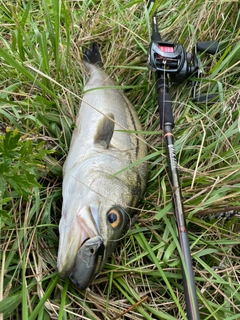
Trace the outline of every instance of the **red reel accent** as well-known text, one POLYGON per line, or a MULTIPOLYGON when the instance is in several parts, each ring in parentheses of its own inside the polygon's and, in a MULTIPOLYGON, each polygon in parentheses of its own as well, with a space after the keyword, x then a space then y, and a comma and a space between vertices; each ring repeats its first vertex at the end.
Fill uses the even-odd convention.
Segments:
POLYGON ((160 50, 162 50, 164 52, 169 53, 173 53, 174 51, 174 47, 170 46, 158 46, 160 50))
MULTIPOLYGON (((174 47, 172 46, 158 46, 159 49, 165 53, 173 53, 174 51, 174 47)), ((157 59, 164 59, 168 61, 172 61, 174 59, 170 58, 169 58, 159 55, 158 54, 157 59)))

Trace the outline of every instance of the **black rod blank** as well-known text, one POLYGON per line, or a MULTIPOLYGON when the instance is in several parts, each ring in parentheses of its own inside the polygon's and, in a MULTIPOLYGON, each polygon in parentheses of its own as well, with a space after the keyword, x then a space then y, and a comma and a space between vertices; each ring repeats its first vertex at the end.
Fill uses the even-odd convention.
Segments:
MULTIPOLYGON (((167 152, 170 180, 172 191, 172 198, 178 233, 179 242, 181 251, 182 272, 184 292, 186 305, 187 316, 189 320, 200 320, 200 316, 195 283, 194 278, 190 248, 186 223, 185 218, 180 184, 174 143, 174 139, 172 131, 174 127, 174 119, 172 111, 171 99, 169 92, 168 78, 167 73, 160 71, 156 71, 156 87, 158 95, 158 105, 160 120, 160 126, 163 130, 167 152)), ((160 34, 158 30, 156 14, 154 14, 152 24, 152 43, 157 43, 162 41, 160 34)), ((148 63, 151 64, 150 57, 154 56, 149 51, 148 63)))
POLYGON ((187 314, 189 320, 200 320, 200 317, 195 284, 192 263, 190 248, 188 237, 188 233, 186 224, 185 220, 184 209, 182 201, 181 187, 180 187, 176 156, 174 144, 174 138, 172 132, 172 123, 164 123, 164 133, 166 145, 168 160, 168 164, 171 184, 172 192, 172 198, 177 226, 179 240, 181 251, 182 272, 184 292, 186 304, 187 314))

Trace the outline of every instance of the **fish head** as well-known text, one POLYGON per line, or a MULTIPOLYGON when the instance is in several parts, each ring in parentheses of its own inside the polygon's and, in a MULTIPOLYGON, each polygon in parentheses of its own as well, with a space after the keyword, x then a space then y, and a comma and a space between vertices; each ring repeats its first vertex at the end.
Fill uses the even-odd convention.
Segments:
MULTIPOLYGON (((69 277, 73 283, 83 290, 89 286, 92 281, 99 273, 103 267, 108 257, 114 249, 119 239, 123 236, 123 232, 129 220, 129 213, 126 204, 127 193, 131 197, 125 185, 120 185, 118 180, 114 186, 114 178, 111 182, 112 189, 108 185, 106 189, 106 179, 104 182, 104 188, 108 191, 95 192, 89 189, 84 198, 84 196, 78 201, 75 200, 70 203, 66 203, 63 207, 59 228, 60 232, 60 240, 58 256, 58 270, 61 278, 69 277)), ((100 185, 98 180, 98 190, 100 185)), ((96 189, 93 184, 91 187, 96 189)))

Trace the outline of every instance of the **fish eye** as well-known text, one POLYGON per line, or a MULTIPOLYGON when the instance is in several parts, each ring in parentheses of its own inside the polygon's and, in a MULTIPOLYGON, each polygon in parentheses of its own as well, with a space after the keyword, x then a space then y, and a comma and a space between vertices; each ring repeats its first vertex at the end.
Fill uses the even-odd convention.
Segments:
POLYGON ((108 222, 110 223, 111 227, 116 228, 118 227, 122 220, 122 216, 120 212, 115 208, 114 208, 110 209, 110 210, 107 215, 108 222))

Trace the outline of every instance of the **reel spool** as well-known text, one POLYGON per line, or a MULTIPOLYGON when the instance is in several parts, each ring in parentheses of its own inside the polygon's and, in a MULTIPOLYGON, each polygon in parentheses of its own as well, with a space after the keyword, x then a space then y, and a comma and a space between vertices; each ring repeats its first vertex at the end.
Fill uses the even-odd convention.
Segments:
MULTIPOLYGON (((150 71, 154 72, 158 71, 160 72, 169 74, 170 79, 173 84, 180 84, 191 77, 200 78, 201 71, 200 66, 200 61, 197 53, 205 53, 213 55, 217 53, 219 49, 219 43, 215 41, 198 42, 194 47, 192 53, 186 52, 182 46, 182 45, 169 42, 165 42, 158 38, 158 40, 156 32, 152 38, 152 41, 148 49, 148 67, 150 71)), ((192 80, 192 94, 194 102, 200 103, 209 102, 216 102, 218 94, 213 94, 199 96, 197 94, 196 96, 197 88, 199 82, 195 80, 192 80)))

